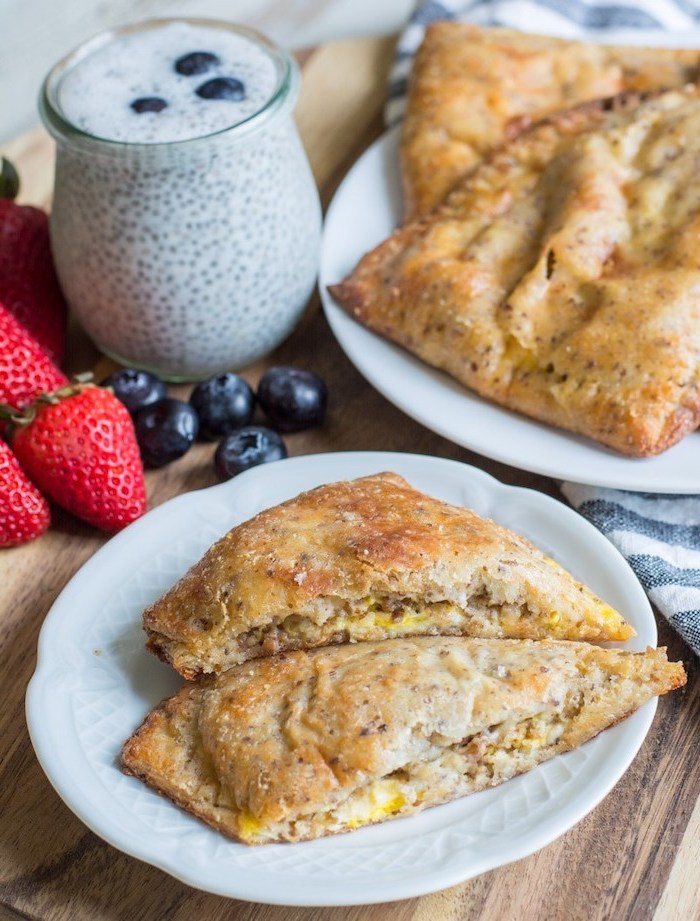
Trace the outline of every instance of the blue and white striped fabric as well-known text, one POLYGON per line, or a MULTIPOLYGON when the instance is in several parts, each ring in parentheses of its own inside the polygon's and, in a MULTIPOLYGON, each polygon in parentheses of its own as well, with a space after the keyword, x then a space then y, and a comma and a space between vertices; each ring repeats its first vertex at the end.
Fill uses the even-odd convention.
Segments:
MULTIPOLYGON (((700 656, 700 496, 677 495, 673 496, 637 493, 567 483, 562 486, 563 494, 577 510, 607 536, 629 562, 653 603, 696 654, 700 656)), ((575 38, 584 30, 660 28, 681 31, 700 25, 700 0, 612 0, 604 4, 586 0, 426 0, 420 2, 398 41, 395 61, 390 76, 385 118, 389 126, 402 118, 411 63, 428 23, 442 19, 459 19, 481 25, 498 25, 575 38)))
POLYGON ((667 496, 645 493, 634 493, 567 483, 561 489, 572 505, 607 536, 629 562, 653 603, 696 653, 700 655, 700 496, 684 495, 667 496))

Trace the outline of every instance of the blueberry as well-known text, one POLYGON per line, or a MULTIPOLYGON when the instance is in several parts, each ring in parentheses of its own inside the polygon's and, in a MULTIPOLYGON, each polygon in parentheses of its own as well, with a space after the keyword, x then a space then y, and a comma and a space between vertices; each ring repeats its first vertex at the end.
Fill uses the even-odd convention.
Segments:
POLYGON ((127 408, 132 413, 165 397, 167 391, 166 384, 148 371, 125 368, 114 372, 101 382, 102 387, 111 387, 115 395, 127 408))
POLYGON ((327 389, 323 380, 311 371, 291 367, 279 366, 268 369, 259 382, 257 394, 260 405, 276 429, 283 432, 295 432, 323 422, 327 403, 327 389))
POLYGON ((222 480, 229 479, 245 470, 261 464, 286 458, 287 450, 282 438, 275 432, 263 426, 245 426, 225 437, 217 447, 214 460, 217 473, 222 480))
POLYGON ((221 62, 218 56, 208 51, 193 51, 178 58, 175 63, 174 68, 180 74, 186 76, 191 76, 203 74, 218 66, 221 62))
POLYGON ((253 391, 244 379, 233 373, 225 373, 213 377, 196 385, 191 394, 189 402, 198 413, 200 424, 199 436, 209 440, 216 440, 249 423, 252 417, 255 403, 255 397, 253 391))
POLYGON ((187 403, 181 400, 167 397, 139 410, 134 417, 134 423, 137 439, 144 462, 151 467, 160 467, 182 456, 191 446, 197 437, 198 427, 198 418, 194 409, 187 403))
POLYGON ((204 99, 211 100, 217 100, 240 101, 245 99, 245 89, 244 85, 240 80, 230 77, 218 77, 209 80, 199 86, 196 90, 197 95, 204 99))
POLYGON ((134 100, 130 103, 131 108, 138 114, 146 113, 150 112, 157 113, 166 108, 168 104, 167 101, 159 97, 141 97, 134 100))

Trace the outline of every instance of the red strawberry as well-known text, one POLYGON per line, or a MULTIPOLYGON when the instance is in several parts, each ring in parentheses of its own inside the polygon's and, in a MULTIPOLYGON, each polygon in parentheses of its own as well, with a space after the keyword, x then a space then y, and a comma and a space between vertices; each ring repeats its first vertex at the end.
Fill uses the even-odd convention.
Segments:
POLYGON ((29 206, 21 206, 9 199, 0 199, 0 299, 6 307, 30 332, 54 361, 60 361, 64 355, 67 319, 67 307, 59 286, 50 249, 47 215, 39 209, 29 206))
POLYGON ((68 384, 68 380, 43 350, 36 340, 8 310, 0 302, 0 401, 18 409, 23 407, 41 393, 54 391, 68 384))
POLYGON ((90 384, 77 384, 37 400, 25 410, 24 420, 17 425, 12 435, 11 444, 22 467, 45 494, 83 520, 105 531, 117 531, 143 514, 147 506, 142 464, 131 418, 123 404, 109 391, 90 384))
POLYGON ((6 443, 0 440, 0 548, 10 547, 27 542, 39 536, 48 528, 50 521, 50 511, 47 501, 25 474, 16 458, 6 443))

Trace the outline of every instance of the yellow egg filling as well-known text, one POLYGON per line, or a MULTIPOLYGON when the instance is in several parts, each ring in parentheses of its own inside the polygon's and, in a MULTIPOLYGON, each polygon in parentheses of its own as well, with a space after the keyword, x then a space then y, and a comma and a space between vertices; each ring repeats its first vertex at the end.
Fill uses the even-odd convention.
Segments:
POLYGON ((262 829, 262 824, 252 813, 244 813, 239 814, 237 821, 239 834, 244 838, 256 837, 262 829))
POLYGON ((334 811, 331 821, 341 821, 349 827, 354 829, 380 820, 399 811, 406 805, 407 801, 402 784, 394 779, 386 778, 372 782, 367 790, 356 793, 334 811))

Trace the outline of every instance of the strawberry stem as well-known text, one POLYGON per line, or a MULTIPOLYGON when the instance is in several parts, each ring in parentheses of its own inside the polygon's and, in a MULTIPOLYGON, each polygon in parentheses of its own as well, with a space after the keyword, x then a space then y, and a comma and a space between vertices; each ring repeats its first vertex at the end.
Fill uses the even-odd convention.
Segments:
POLYGON ((39 394, 29 403, 20 409, 15 408, 8 404, 0 404, 0 422, 7 421, 11 423, 12 427, 22 427, 31 424, 34 420, 40 407, 44 405, 57 405, 64 399, 74 396, 91 387, 96 386, 92 383, 93 375, 91 371, 75 374, 71 382, 53 391, 39 394))
POLYGON ((4 157, 0 157, 0 198, 15 199, 19 190, 20 182, 18 174, 14 166, 11 161, 4 157))
POLYGON ((0 404, 0 421, 8 421, 14 423, 21 424, 22 416, 22 411, 15 408, 7 404, 0 404))

